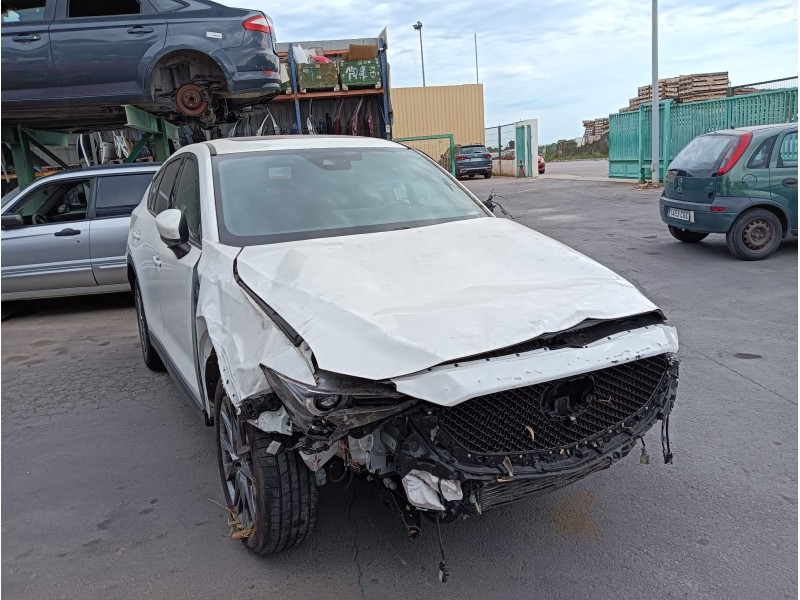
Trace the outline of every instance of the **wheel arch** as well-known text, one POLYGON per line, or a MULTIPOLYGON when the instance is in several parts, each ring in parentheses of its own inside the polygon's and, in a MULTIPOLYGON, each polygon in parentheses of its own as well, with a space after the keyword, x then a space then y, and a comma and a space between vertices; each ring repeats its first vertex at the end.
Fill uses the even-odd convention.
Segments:
POLYGON ((206 326, 205 319, 198 317, 197 322, 199 346, 198 348, 201 367, 202 368, 201 379, 203 390, 205 421, 207 426, 213 426, 213 406, 217 382, 219 381, 221 374, 216 351, 211 340, 206 326))
POLYGON ((215 48, 210 46, 206 48, 184 44, 178 44, 164 49, 152 59, 147 70, 147 78, 145 84, 145 89, 150 95, 151 99, 155 101, 155 90, 156 78, 159 70, 172 64, 176 64, 188 60, 207 68, 214 70, 224 81, 227 89, 230 83, 232 70, 230 65, 225 64, 219 54, 214 55, 215 48))
POLYGON ((789 234, 791 220, 785 209, 780 204, 774 203, 769 203, 759 202, 748 206, 747 210, 742 212, 739 216, 743 215, 752 210, 763 209, 772 212, 779 220, 782 230, 781 238, 786 238, 789 234))

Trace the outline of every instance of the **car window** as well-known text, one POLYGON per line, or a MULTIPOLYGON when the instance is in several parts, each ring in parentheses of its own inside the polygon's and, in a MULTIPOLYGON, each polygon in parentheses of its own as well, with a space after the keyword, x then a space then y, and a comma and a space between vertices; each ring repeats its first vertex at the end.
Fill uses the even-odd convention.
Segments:
POLYGON ((796 131, 785 135, 781 144, 777 164, 778 167, 798 167, 798 134, 796 131))
POLYGON ((193 160, 187 158, 184 162, 184 166, 174 194, 173 208, 179 209, 185 215, 189 231, 190 240, 194 241, 199 244, 201 239, 200 230, 200 211, 199 188, 198 170, 197 163, 193 160))
POLYGON ((682 149, 669 165, 669 170, 684 171, 683 176, 710 177, 715 170, 728 149, 738 140, 738 136, 714 134, 712 135, 704 135, 694 138, 687 146, 682 149))
POLYGON ((156 7, 159 12, 169 12, 181 8, 185 7, 185 4, 176 0, 151 0, 156 7))
POLYGON ((156 215, 169 208, 172 195, 173 188, 179 172, 183 157, 167 163, 163 168, 163 173, 156 189, 152 212, 156 215))
POLYGON ((46 0, 11 0, 9 1, 3 1, 0 7, 0 22, 5 23, 39 21, 44 20, 46 0))
POLYGON ((69 0, 68 18, 76 18, 140 14, 143 8, 137 0, 69 0))
POLYGON ((37 225, 78 221, 87 219, 88 200, 91 192, 91 179, 85 180, 62 182, 57 182, 39 187, 34 191, 17 206, 12 209, 8 214, 20 214, 23 218, 25 225, 37 225))
POLYGON ((462 155, 489 154, 489 153, 485 146, 464 146, 460 148, 458 153, 462 155))
POLYGON ((219 155, 214 159, 216 200, 221 242, 232 245, 248 245, 403 229, 472 218, 486 217, 486 213, 447 173, 412 149, 367 148, 355 149, 332 148, 219 155))
POLYGON ((747 164, 747 168, 760 169, 764 169, 769 168, 771 154, 773 146, 778 136, 772 136, 760 144, 755 151, 747 164))
POLYGON ((97 186, 95 206, 95 218, 117 217, 130 215, 133 210, 141 201, 152 178, 153 173, 138 173, 124 175, 100 177, 97 181, 97 186))

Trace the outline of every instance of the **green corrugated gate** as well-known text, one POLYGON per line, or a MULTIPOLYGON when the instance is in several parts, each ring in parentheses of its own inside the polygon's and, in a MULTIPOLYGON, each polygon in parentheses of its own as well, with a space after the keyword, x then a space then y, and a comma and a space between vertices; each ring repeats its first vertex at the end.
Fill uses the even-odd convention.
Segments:
MULTIPOLYGON (((714 100, 679 104, 671 100, 661 102, 659 109, 660 141, 660 171, 663 179, 664 169, 680 150, 698 135, 716 130, 746 126, 790 122, 796 122, 798 117, 798 103, 797 88, 793 88, 714 100)), ((650 179, 651 145, 651 104, 644 104, 637 111, 609 114, 609 177, 640 179, 650 179)))

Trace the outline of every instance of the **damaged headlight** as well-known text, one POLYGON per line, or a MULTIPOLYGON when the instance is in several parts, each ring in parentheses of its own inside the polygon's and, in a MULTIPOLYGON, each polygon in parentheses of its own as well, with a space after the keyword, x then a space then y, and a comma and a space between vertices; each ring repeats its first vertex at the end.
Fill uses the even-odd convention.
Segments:
POLYGON ((299 409, 309 416, 328 416, 334 411, 347 409, 347 413, 356 413, 364 409, 372 411, 395 407, 400 403, 403 396, 395 391, 392 385, 346 377, 334 374, 321 372, 318 376, 318 385, 312 386, 295 381, 262 365, 263 372, 276 393, 289 407, 299 409))

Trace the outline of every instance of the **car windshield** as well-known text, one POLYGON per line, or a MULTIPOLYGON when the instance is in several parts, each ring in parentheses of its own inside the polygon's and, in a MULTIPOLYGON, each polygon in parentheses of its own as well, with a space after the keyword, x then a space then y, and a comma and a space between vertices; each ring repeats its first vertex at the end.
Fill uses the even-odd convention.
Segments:
POLYGON ((413 150, 404 148, 330 148, 220 155, 215 158, 215 188, 220 240, 228 245, 241 246, 403 229, 489 216, 447 173, 413 150))
POLYGON ((716 171, 719 162, 731 144, 736 140, 737 136, 716 134, 699 136, 693 140, 685 147, 679 153, 669 165, 669 170, 681 171, 680 176, 699 177, 709 177, 716 171))

